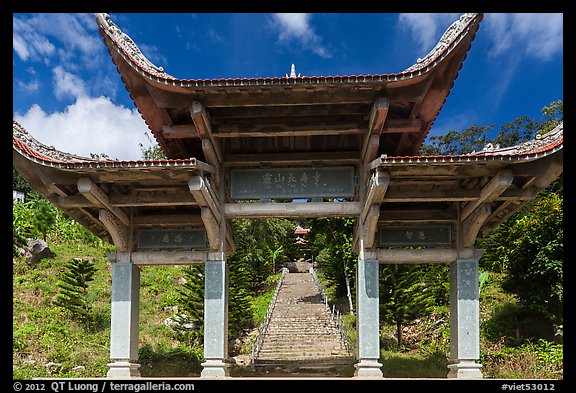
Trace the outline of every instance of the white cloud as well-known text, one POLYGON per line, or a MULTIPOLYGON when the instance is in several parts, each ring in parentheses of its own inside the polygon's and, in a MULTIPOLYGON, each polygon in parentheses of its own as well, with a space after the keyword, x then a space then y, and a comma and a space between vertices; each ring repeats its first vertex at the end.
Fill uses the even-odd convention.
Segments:
POLYGON ((399 23, 402 28, 409 29, 414 39, 420 46, 419 52, 423 53, 422 57, 434 47, 434 46, 439 40, 444 32, 454 21, 458 19, 459 14, 447 13, 403 13, 399 15, 399 23))
POLYGON ((89 157, 91 153, 106 153, 109 157, 124 160, 134 160, 143 158, 139 142, 148 147, 150 144, 145 134, 150 132, 137 110, 115 105, 106 97, 93 98, 85 96, 79 96, 75 103, 69 106, 62 112, 47 113, 37 105, 33 105, 24 115, 14 114, 14 119, 20 123, 32 136, 42 143, 53 146, 57 149, 62 151, 89 157))
POLYGON ((486 26, 492 46, 491 56, 496 57, 511 51, 521 51, 523 55, 542 60, 548 60, 558 54, 562 55, 563 47, 563 18, 562 14, 541 13, 518 13, 514 14, 486 14, 485 19, 486 26))
POLYGON ((87 88, 83 80, 77 76, 64 70, 61 66, 58 66, 53 69, 54 90, 55 96, 59 99, 61 99, 69 96, 73 98, 79 98, 87 95, 87 88))
POLYGON ((288 43, 296 41, 305 48, 310 50, 319 56, 325 58, 331 58, 331 53, 321 43, 322 39, 314 31, 310 24, 310 14, 306 13, 276 13, 271 15, 279 33, 279 40, 283 43, 288 43))
POLYGON ((13 48, 20 58, 24 61, 39 61, 46 57, 52 56, 55 52, 55 46, 43 35, 38 31, 33 23, 15 18, 13 19, 13 48))

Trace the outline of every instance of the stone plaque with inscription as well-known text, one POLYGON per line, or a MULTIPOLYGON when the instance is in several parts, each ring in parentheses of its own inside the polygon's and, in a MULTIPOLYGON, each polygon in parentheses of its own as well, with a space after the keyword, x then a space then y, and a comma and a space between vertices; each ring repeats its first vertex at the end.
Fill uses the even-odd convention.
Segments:
POLYGON ((206 231, 203 229, 142 229, 138 231, 138 249, 203 249, 207 248, 208 241, 206 231))
POLYGON ((283 168, 235 169, 231 170, 231 176, 230 191, 232 199, 258 199, 281 198, 349 198, 354 196, 355 186, 354 167, 320 167, 318 168, 283 168))
POLYGON ((381 226, 378 231, 378 246, 429 246, 452 245, 451 225, 427 225, 413 226, 403 225, 405 226, 381 226))

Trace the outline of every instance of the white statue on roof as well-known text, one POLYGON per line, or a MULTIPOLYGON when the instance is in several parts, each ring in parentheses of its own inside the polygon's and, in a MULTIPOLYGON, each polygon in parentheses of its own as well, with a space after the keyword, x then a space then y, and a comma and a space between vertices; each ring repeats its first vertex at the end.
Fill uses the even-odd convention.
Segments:
POLYGON ((292 63, 291 68, 290 76, 287 75, 289 74, 285 74, 285 77, 288 78, 288 77, 292 78, 301 77, 301 75, 299 72, 297 76, 295 70, 295 65, 293 64, 292 63))

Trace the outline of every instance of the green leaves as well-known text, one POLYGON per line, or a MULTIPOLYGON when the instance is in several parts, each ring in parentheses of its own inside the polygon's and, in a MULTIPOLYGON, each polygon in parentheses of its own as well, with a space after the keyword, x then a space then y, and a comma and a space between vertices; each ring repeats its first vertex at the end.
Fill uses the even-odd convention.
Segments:
POLYGON ((58 285, 59 291, 54 301, 54 305, 67 309, 73 317, 78 319, 90 328, 93 321, 92 308, 88 298, 88 283, 93 281, 93 276, 96 270, 94 263, 82 258, 74 258, 73 260, 65 264, 65 269, 62 273, 58 285))

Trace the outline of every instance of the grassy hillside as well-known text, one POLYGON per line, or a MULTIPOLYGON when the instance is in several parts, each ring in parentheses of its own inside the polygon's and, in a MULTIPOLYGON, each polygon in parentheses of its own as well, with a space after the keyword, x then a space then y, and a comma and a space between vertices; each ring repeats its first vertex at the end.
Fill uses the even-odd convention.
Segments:
MULTIPOLYGON (((13 376, 17 379, 28 379, 38 377, 102 377, 106 375, 109 355, 111 276, 110 265, 105 254, 111 248, 101 243, 89 244, 84 243, 48 241, 55 256, 41 260, 36 266, 29 266, 22 256, 16 256, 13 274, 13 376), (90 329, 77 320, 66 310, 52 304, 58 291, 58 283, 66 263, 76 257, 90 258, 98 268, 89 287, 89 298, 93 305, 94 323, 90 329)), ((502 278, 493 273, 481 291, 481 361, 485 378, 562 378, 563 362, 562 345, 543 339, 522 339, 516 331, 519 319, 524 318, 519 312, 514 298, 502 292, 499 283, 502 278)), ((162 266, 158 267, 145 267, 141 269, 139 356, 142 376, 199 376, 201 369, 202 347, 187 341, 163 321, 177 313, 178 293, 184 274, 182 267, 162 266)), ((381 360, 385 377, 446 377, 449 354, 449 318, 447 308, 438 308, 431 317, 418 321, 404 330, 405 342, 401 349, 396 347, 393 326, 381 325, 381 360)), ((256 316, 267 307, 272 292, 268 291, 252 301, 256 316)), ((353 330, 354 318, 346 318, 353 330)), ((246 343, 239 345, 248 350, 246 343)))

